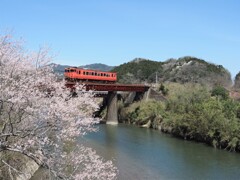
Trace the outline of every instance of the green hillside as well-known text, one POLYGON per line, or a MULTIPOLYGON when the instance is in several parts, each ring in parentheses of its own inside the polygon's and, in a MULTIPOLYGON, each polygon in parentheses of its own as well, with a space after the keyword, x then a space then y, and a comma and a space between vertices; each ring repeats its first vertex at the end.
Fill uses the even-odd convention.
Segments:
POLYGON ((240 71, 236 76, 234 82, 234 88, 239 90, 240 88, 240 71))
POLYGON ((156 77, 158 82, 169 82, 188 83, 186 82, 198 83, 212 86, 217 85, 222 85, 228 87, 232 85, 231 77, 230 73, 222 66, 213 64, 201 59, 193 57, 187 56, 177 59, 170 59, 164 62, 159 62, 145 59, 137 58, 130 62, 126 63, 114 68, 112 71, 118 72, 118 81, 121 83, 156 83, 156 77))
POLYGON ((149 60, 138 58, 137 58, 132 61, 127 63, 125 63, 123 64, 114 68, 112 71, 118 73, 118 78, 119 82, 124 83, 135 83, 152 82, 154 81, 156 76, 156 72, 158 73, 162 72, 162 62, 160 62, 149 60))

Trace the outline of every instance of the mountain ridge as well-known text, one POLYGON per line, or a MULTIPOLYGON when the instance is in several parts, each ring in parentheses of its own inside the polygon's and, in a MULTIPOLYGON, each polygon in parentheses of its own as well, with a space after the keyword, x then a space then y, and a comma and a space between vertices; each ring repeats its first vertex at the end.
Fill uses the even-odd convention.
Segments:
MULTIPOLYGON (((232 82, 231 75, 228 70, 221 65, 217 65, 195 57, 193 56, 185 56, 177 59, 171 58, 164 61, 158 61, 142 58, 136 58, 128 62, 121 64, 118 66, 109 66, 101 63, 97 63, 80 66, 79 67, 83 68, 99 70, 104 71, 113 71, 118 73, 118 82, 123 83, 142 83, 169 82, 188 83, 188 82, 204 84, 212 86, 219 85, 226 87, 232 86, 232 82)), ((64 68, 72 66, 64 65, 54 64, 54 71, 58 73, 63 75, 64 71, 64 68)), ((240 78, 236 78, 238 79, 240 85, 240 78)))
POLYGON ((176 59, 172 58, 162 62, 161 61, 157 61, 141 58, 136 58, 133 60, 115 67, 112 71, 118 72, 118 81, 122 83, 124 82, 129 83, 149 83, 162 82, 166 82, 189 83, 187 82, 205 84, 210 86, 221 85, 225 87, 230 87, 232 84, 231 75, 228 70, 221 65, 217 65, 195 57, 191 56, 187 56, 176 59))

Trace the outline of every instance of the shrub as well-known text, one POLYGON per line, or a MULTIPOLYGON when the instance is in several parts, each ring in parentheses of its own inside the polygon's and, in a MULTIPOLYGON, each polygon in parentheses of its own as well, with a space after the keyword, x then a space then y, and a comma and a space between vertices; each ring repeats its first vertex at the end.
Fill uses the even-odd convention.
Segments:
POLYGON ((216 96, 221 98, 224 99, 228 99, 229 95, 229 92, 222 86, 217 86, 213 88, 211 92, 212 97, 213 96, 216 96))

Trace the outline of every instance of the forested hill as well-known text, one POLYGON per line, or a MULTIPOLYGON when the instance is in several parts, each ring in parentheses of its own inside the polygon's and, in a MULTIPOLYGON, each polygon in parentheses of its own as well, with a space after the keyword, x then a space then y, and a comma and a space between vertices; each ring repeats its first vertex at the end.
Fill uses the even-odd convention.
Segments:
POLYGON ((234 82, 234 88, 236 89, 240 89, 240 71, 236 76, 234 82))
MULTIPOLYGON (((222 85, 228 87, 232 85, 231 75, 223 66, 210 63, 204 60, 193 57, 186 56, 186 57, 175 59, 170 59, 164 62, 162 62, 146 59, 141 58, 137 58, 127 63, 125 63, 115 67, 99 63, 82 66, 80 67, 91 69, 95 69, 105 71, 112 71, 118 73, 118 82, 123 83, 155 83, 157 78, 157 82, 172 82, 185 83, 190 82, 203 84, 212 86, 215 85, 222 85)), ((52 64, 56 73, 63 75, 65 67, 71 67, 67 65, 52 64)), ((240 72, 235 79, 235 87, 240 88, 240 72)))
POLYGON ((156 73, 157 71, 159 75, 163 70, 163 63, 161 62, 139 58, 134 59, 134 60, 116 67, 111 71, 116 72, 117 72, 118 76, 118 81, 122 83, 134 83, 151 82, 155 81, 156 73))
POLYGON ((182 58, 176 59, 170 59, 164 62, 160 62, 156 61, 139 58, 134 59, 134 60, 116 67, 112 71, 118 72, 118 81, 122 83, 145 83, 143 82, 151 83, 155 82, 157 77, 157 82, 174 82, 183 83, 190 82, 204 84, 212 86, 215 85, 222 85, 228 87, 232 85, 231 75, 223 66, 210 63, 198 58, 186 56, 182 58))

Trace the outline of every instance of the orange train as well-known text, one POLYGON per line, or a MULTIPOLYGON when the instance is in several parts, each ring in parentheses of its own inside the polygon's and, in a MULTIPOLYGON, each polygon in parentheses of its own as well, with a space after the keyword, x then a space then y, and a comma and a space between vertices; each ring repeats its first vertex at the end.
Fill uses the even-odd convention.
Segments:
POLYGON ((69 68, 65 68, 65 70, 64 75, 66 80, 75 81, 80 81, 84 82, 85 81, 98 82, 111 83, 115 83, 117 80, 117 73, 113 72, 106 72, 97 70, 83 69, 75 67, 71 67, 69 68))

